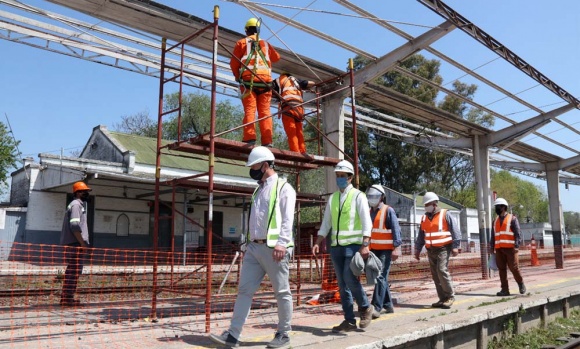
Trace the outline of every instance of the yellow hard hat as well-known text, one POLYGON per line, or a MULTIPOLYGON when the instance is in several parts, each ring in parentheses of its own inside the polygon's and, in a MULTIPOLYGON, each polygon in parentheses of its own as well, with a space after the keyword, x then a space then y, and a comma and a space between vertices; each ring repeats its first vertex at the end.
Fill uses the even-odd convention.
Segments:
POLYGON ((251 18, 246 22, 245 29, 246 29, 250 27, 259 27, 260 25, 260 23, 258 19, 256 18, 251 18))

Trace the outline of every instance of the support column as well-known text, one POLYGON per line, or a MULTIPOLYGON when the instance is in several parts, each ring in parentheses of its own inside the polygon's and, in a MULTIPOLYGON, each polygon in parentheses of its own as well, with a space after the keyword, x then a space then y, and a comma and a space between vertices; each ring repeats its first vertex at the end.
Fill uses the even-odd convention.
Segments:
POLYGON ((476 196, 478 215, 479 228, 480 250, 482 273, 482 279, 489 279, 488 258, 488 240, 490 223, 489 208, 490 210, 489 187, 489 164, 488 149, 486 140, 480 140, 478 135, 473 136, 473 153, 474 169, 476 185, 476 196))
POLYGON ((547 181, 549 205, 550 221, 552 228, 555 261, 556 269, 564 269, 564 259, 563 252, 561 211, 559 195, 559 171, 557 166, 552 166, 551 162, 546 164, 547 181))
MULTIPOLYGON (((344 150, 344 123, 343 98, 334 98, 330 99, 324 99, 322 106, 323 133, 329 138, 324 140, 324 148, 325 156, 333 158, 337 158, 344 159, 343 154, 335 147, 337 146, 342 150, 344 150), (334 145, 330 143, 331 141, 334 145)), ((334 173, 334 169, 330 167, 325 167, 326 187, 326 193, 331 193, 339 189, 336 184, 336 178, 334 173)))

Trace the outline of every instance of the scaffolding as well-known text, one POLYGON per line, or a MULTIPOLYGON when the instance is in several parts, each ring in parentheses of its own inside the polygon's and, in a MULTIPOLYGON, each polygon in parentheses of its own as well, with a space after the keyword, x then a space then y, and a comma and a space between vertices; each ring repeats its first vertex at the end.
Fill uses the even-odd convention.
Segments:
MULTIPOLYGON (((238 161, 241 167, 254 146, 243 142, 221 138, 225 134, 256 123, 261 119, 221 132, 216 131, 216 90, 217 82, 216 77, 219 45, 231 55, 230 51, 219 43, 219 7, 215 6, 213 22, 175 44, 169 45, 166 39, 162 40, 158 115, 153 242, 155 259, 153 263, 151 319, 157 319, 157 297, 160 292, 184 293, 204 298, 205 310, 205 331, 210 331, 213 300, 219 296, 226 279, 238 259, 237 250, 216 294, 213 272, 214 262, 213 238, 224 239, 213 231, 214 201, 217 193, 245 197, 251 196, 254 188, 242 186, 216 183, 214 179, 216 162, 222 159, 238 161), (205 31, 213 31, 213 47, 211 85, 211 111, 209 132, 189 139, 181 139, 181 127, 183 103, 184 74, 196 74, 187 70, 184 53, 186 43, 200 38, 205 31), (178 287, 178 283, 190 277, 191 273, 174 278, 173 272, 176 261, 174 222, 178 216, 203 229, 206 240, 205 264, 195 268, 196 272, 205 269, 205 293, 188 292, 178 287), (184 157, 193 156, 201 156, 207 160, 208 171, 189 176, 166 180, 162 179, 162 158, 170 152, 184 157), (191 189, 206 190, 208 203, 206 224, 202 225, 189 218, 184 210, 180 210, 176 200, 177 194, 184 193, 191 189), (162 285, 158 282, 159 268, 159 243, 160 223, 164 220, 171 220, 171 249, 168 261, 171 265, 169 283, 162 285), (169 83, 179 83, 178 106, 168 110, 164 104, 165 86, 169 83), (169 115, 177 115, 177 138, 174 142, 163 141, 163 125, 169 115), (176 66, 164 58, 170 53, 176 54, 180 51, 180 65, 176 66), (163 205, 171 209, 171 215, 162 215, 159 210, 163 205), (171 203, 162 201, 162 195, 171 192, 171 203), (172 72, 174 76, 166 77, 166 72, 172 72)), ((312 245, 312 233, 316 234, 315 226, 308 226, 308 236, 302 236, 300 216, 302 206, 317 206, 322 213, 325 194, 301 193, 300 188, 300 172, 336 165, 341 159, 322 156, 322 140, 342 153, 345 158, 350 158, 321 131, 320 100, 340 91, 349 89, 352 109, 352 123, 354 142, 354 155, 351 160, 354 164, 356 181, 354 185, 358 188, 358 180, 355 95, 354 86, 354 67, 351 59, 348 72, 327 81, 323 81, 315 85, 316 97, 302 104, 314 105, 314 121, 306 120, 317 136, 306 141, 317 141, 317 154, 305 154, 274 148, 270 149, 276 158, 276 165, 281 171, 294 175, 297 195, 295 215, 295 247, 294 258, 296 262, 295 296, 297 304, 300 305, 302 280, 301 269, 301 257, 307 256, 312 264, 310 249, 312 245), (342 86, 325 95, 329 84, 342 86), (346 75, 350 77, 350 84, 343 86, 346 75)), ((337 286, 332 281, 335 276, 329 271, 330 259, 323 255, 322 266, 315 257, 316 268, 324 291, 337 286)), ((244 199, 243 217, 245 217, 247 204, 244 199)), ((187 251, 183 256, 183 263, 188 260, 187 251)), ((247 226, 243 226, 241 234, 246 234, 247 226)))

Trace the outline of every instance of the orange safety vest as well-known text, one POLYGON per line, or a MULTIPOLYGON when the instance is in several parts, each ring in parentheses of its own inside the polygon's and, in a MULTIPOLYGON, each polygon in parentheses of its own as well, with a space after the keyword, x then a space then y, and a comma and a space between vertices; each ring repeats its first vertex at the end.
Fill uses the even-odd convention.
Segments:
POLYGON ((242 65, 240 68, 240 79, 244 81, 252 81, 261 82, 252 73, 252 72, 266 82, 271 82, 271 73, 270 48, 268 43, 264 40, 260 40, 258 45, 254 39, 255 38, 251 36, 244 39, 246 40, 245 47, 246 49, 244 54, 240 60, 249 68, 247 69, 242 65))
POLYGON ((494 249, 503 248, 515 248, 515 237, 513 232, 511 228, 512 214, 507 214, 502 223, 500 223, 499 215, 495 220, 494 227, 495 234, 494 235, 494 249))
POLYGON ((448 224, 446 219, 444 219, 447 210, 443 209, 440 212, 435 214, 431 220, 427 219, 427 215, 423 215, 421 222, 421 228, 425 234, 425 248, 435 247, 439 247, 447 245, 452 243, 452 236, 449 230, 448 224))
POLYGON ((388 213, 389 205, 382 205, 379 211, 376 215, 373 223, 373 227, 371 231, 371 239, 370 250, 394 250, 393 237, 391 229, 386 229, 386 220, 388 213))
POLYGON ((283 74, 275 80, 279 88, 282 99, 281 103, 282 114, 292 117, 298 121, 303 121, 304 109, 302 105, 303 101, 303 93, 298 81, 292 76, 283 74))

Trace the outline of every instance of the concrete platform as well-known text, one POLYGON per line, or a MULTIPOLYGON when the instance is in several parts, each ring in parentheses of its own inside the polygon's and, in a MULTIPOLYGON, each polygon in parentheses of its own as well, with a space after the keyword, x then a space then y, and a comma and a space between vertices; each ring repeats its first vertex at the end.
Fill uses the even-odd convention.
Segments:
MULTIPOLYGON (((489 340, 500 339, 504 330, 523 331, 534 326, 539 326, 580 306, 580 260, 565 261, 565 269, 555 269, 554 264, 523 268, 524 279, 528 289, 526 295, 512 294, 518 287, 508 271, 512 293, 508 298, 494 296, 499 289, 499 280, 496 274, 487 280, 481 280, 481 275, 476 274, 454 278, 457 302, 448 310, 430 308, 430 304, 437 300, 433 284, 428 274, 422 281, 404 282, 405 287, 392 288, 412 291, 395 293, 398 303, 393 314, 384 315, 371 323, 367 329, 340 335, 331 332, 332 327, 343 320, 340 304, 313 306, 303 304, 295 308, 291 338, 293 348, 485 348, 489 340)), ((55 306, 0 307, 0 348, 169 348, 217 348, 207 337, 203 304, 187 299, 160 300, 157 323, 147 318, 151 312, 151 300, 116 303, 94 303, 79 309, 65 309, 55 306)), ((242 336, 242 348, 262 348, 273 338, 277 316, 273 301, 259 302, 260 309, 252 310, 242 336)), ((225 312, 211 313, 212 333, 220 333, 228 327, 232 309, 221 309, 225 312)))

